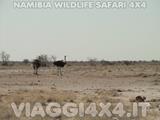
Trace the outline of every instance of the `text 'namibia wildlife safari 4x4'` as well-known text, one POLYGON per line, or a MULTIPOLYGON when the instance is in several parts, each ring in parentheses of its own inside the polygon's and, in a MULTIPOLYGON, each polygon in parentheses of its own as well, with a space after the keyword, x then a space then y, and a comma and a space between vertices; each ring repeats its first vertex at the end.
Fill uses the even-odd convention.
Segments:
POLYGON ((0 120, 160 120, 160 30, 160 6, 160 0, 0 0, 0 120))

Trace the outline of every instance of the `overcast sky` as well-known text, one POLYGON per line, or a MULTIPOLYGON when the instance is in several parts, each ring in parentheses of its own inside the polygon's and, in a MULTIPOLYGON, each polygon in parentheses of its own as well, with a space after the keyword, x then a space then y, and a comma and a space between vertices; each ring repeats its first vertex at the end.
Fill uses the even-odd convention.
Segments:
POLYGON ((130 9, 112 10, 105 9, 103 10, 88 10, 84 9, 82 10, 66 9, 61 10, 51 9, 47 10, 43 9, 17 9, 13 8, 13 4, 12 0, 0 0, 0 51, 4 51, 8 52, 11 56, 11 60, 22 60, 26 58, 33 60, 37 55, 42 54, 54 55, 58 57, 58 59, 62 59, 64 55, 67 55, 69 60, 85 60, 89 57, 93 58, 94 57, 99 59, 114 60, 150 60, 155 59, 160 60, 160 0, 147 0, 147 9, 138 9, 134 10, 130 9))

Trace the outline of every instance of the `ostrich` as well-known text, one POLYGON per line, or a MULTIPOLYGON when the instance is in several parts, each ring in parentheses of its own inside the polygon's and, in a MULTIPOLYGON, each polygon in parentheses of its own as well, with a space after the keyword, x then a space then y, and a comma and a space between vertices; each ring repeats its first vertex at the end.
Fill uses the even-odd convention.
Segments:
POLYGON ((38 70, 41 65, 41 61, 39 59, 35 59, 32 64, 33 64, 34 74, 38 75, 38 70))
POLYGON ((141 102, 145 102, 146 98, 147 97, 141 96, 137 96, 136 99, 136 101, 141 102))
POLYGON ((64 56, 64 60, 54 61, 53 64, 57 67, 58 71, 58 77, 59 75, 62 76, 62 70, 61 69, 65 66, 67 62, 66 61, 66 56, 64 56))

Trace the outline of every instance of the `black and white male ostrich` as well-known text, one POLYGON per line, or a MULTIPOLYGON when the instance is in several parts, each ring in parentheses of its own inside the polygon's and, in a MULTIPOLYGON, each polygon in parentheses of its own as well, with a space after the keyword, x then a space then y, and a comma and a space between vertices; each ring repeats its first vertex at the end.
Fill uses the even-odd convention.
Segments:
POLYGON ((67 63, 66 60, 66 56, 64 56, 64 60, 54 61, 53 63, 57 68, 58 72, 58 76, 62 76, 63 74, 62 73, 62 69, 66 64, 67 63))
POLYGON ((41 61, 39 59, 35 59, 32 64, 33 64, 34 74, 38 75, 38 69, 39 69, 41 65, 41 61))

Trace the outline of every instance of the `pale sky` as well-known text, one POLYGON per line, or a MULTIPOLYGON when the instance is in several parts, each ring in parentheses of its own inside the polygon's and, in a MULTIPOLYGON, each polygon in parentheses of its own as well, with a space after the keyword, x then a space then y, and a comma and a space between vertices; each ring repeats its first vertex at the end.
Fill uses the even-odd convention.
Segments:
POLYGON ((98 9, 89 10, 83 9, 84 10, 66 9, 61 10, 53 9, 46 10, 44 9, 17 9, 13 8, 13 0, 0 0, 0 51, 5 51, 11 55, 11 60, 22 60, 27 58, 31 60, 32 59, 41 54, 56 55, 58 59, 62 59, 64 55, 67 55, 69 60, 86 60, 88 57, 108 60, 151 60, 153 59, 160 60, 160 0, 146 0, 147 4, 147 9, 130 9, 112 10, 106 9, 102 10, 98 9))

